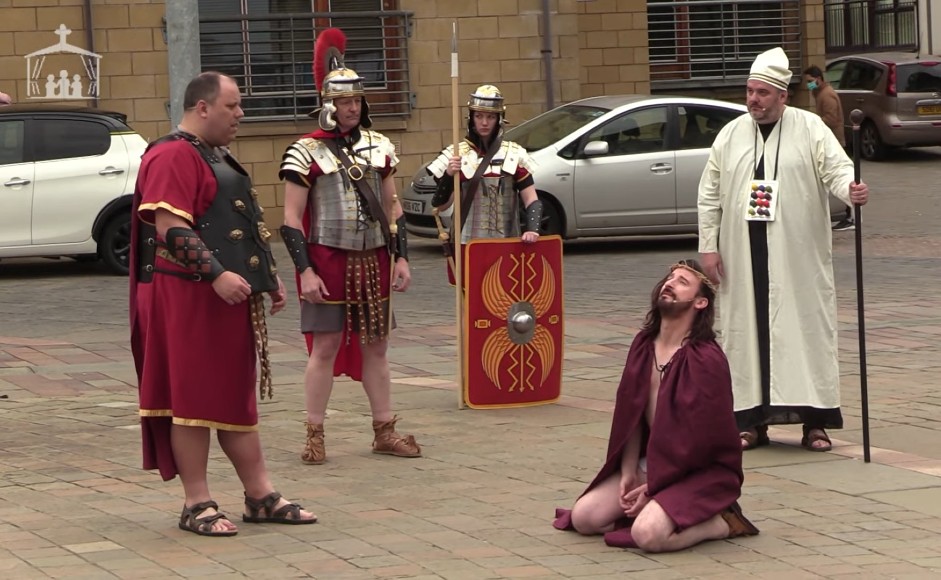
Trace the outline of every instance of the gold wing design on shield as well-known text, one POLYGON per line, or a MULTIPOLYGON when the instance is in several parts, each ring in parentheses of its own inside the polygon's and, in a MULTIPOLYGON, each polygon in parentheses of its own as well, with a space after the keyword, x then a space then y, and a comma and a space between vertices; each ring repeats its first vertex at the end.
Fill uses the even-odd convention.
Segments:
POLYGON ((544 384, 550 374, 553 363, 555 359, 555 346, 550 333, 544 326, 540 325, 536 327, 534 335, 528 346, 532 347, 538 355, 541 362, 541 379, 540 384, 544 384))
POLYGON ((481 289, 482 291, 482 300, 489 313, 496 318, 505 319, 508 310, 514 302, 513 298, 509 294, 503 286, 500 280, 500 271, 504 257, 500 257, 495 264, 492 265, 485 274, 481 289))
MULTIPOLYGON (((495 387, 501 389, 499 373, 508 356, 511 363, 510 368, 513 381, 507 392, 528 388, 532 390, 545 383, 549 376, 556 356, 552 335, 544 325, 537 323, 532 339, 527 344, 514 344, 505 327, 495 329, 486 339, 482 348, 482 364, 485 374, 495 387), (537 369, 541 378, 537 386, 531 383, 532 373, 537 369), (533 353, 539 358, 537 367, 533 367, 533 353)), ((481 285, 481 298, 486 309, 495 319, 506 320, 509 309, 519 300, 525 300, 531 303, 538 319, 548 312, 556 296, 556 282, 552 268, 544 255, 541 260, 542 265, 541 282, 533 286, 531 278, 527 284, 518 284, 524 280, 515 279, 517 289, 536 288, 531 296, 512 297, 501 282, 500 275, 503 256, 487 270, 481 285)), ((534 279, 541 276, 531 268, 524 268, 534 279)))
POLYGON ((549 309, 555 297, 556 290, 555 287, 555 279, 551 266, 546 258, 542 255, 542 282, 538 285, 538 289, 532 297, 530 301, 533 305, 537 318, 542 317, 549 309))
POLYGON ((499 371, 502 366, 502 361, 506 354, 515 347, 505 330, 499 330, 490 334, 486 340, 482 348, 482 361, 484 372, 493 385, 500 389, 499 371))

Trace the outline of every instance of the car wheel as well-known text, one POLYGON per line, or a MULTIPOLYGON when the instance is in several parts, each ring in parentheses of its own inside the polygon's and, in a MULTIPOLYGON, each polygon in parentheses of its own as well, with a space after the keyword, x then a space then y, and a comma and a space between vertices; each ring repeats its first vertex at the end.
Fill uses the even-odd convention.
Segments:
POLYGON ((865 121, 861 128, 861 149, 860 153, 862 158, 871 161, 875 161, 883 159, 886 155, 887 149, 879 134, 877 127, 870 121, 865 121))
POLYGON ((130 212, 128 211, 112 218, 104 228, 98 246, 98 253, 104 263, 114 274, 127 275, 129 271, 131 230, 130 212))

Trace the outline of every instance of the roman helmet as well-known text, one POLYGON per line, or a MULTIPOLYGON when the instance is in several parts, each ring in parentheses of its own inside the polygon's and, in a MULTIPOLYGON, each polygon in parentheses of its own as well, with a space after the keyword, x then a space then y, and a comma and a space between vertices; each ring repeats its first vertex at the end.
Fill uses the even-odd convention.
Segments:
POLYGON ((369 109, 363 85, 364 78, 359 76, 355 71, 344 65, 344 53, 346 45, 346 36, 339 28, 330 28, 321 32, 317 37, 314 48, 313 70, 316 87, 321 97, 321 106, 310 114, 311 117, 317 116, 321 128, 326 131, 334 130, 337 125, 335 116, 336 108, 332 101, 337 98, 358 96, 362 98, 362 108, 360 126, 369 129, 372 124, 369 115, 369 109))
POLYGON ((468 133, 476 134, 473 127, 473 112, 478 111, 494 113, 498 115, 498 130, 506 123, 505 116, 506 108, 504 104, 504 99, 501 92, 495 85, 480 85, 471 95, 467 103, 468 110, 468 133))

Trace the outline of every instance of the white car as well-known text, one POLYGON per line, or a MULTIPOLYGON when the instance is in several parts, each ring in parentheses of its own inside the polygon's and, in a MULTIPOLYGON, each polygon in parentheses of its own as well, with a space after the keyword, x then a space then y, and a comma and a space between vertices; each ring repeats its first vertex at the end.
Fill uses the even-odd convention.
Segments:
POLYGON ((43 105, 13 105, 0 108, 0 258, 33 257, 100 259, 115 273, 127 275, 130 244, 130 207, 141 157, 147 145, 146 141, 126 124, 126 116, 120 113, 80 107, 43 105))
MULTIPOLYGON (((567 239, 592 236, 694 234, 698 232, 698 185, 716 135, 725 124, 748 112, 742 104, 690 97, 628 95, 591 97, 560 106, 506 131, 505 139, 517 142, 529 152, 535 164, 533 174, 539 198, 544 201, 542 234, 560 234, 567 239)), ((417 236, 437 237, 431 204, 436 182, 422 166, 401 196, 408 230, 417 236)), ((830 212, 834 221, 842 218, 846 206, 831 197, 830 212)))

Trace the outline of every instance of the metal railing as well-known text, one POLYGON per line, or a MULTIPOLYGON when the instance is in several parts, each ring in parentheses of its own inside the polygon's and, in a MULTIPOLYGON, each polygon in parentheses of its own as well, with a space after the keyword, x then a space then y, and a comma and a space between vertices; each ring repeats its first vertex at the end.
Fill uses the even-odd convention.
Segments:
POLYGON ((409 83, 408 39, 411 30, 410 11, 358 11, 354 12, 328 12, 227 16, 200 18, 200 45, 202 70, 218 70, 235 78, 242 89, 242 106, 246 114, 245 120, 291 120, 306 116, 320 105, 314 82, 312 67, 313 48, 317 32, 333 26, 342 28, 347 37, 345 64, 363 77, 372 117, 408 116, 412 109, 412 95, 409 83))
POLYGON ((779 45, 787 52, 793 70, 799 75, 801 60, 801 35, 800 0, 649 0, 647 4, 651 86, 655 89, 728 86, 740 84, 747 76, 755 55, 779 45))
POLYGON ((826 54, 875 51, 880 50, 918 50, 918 0, 848 0, 844 2, 825 4, 826 54))

